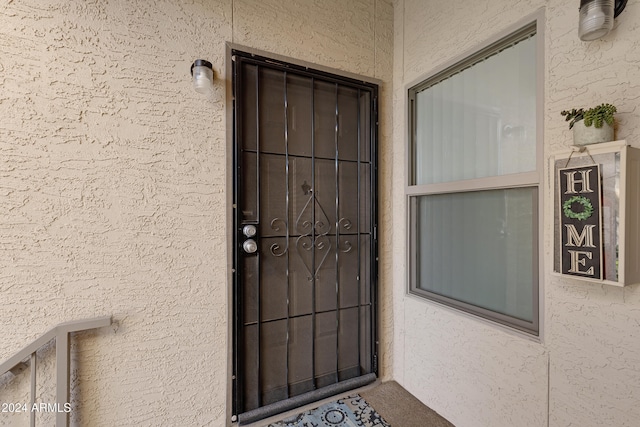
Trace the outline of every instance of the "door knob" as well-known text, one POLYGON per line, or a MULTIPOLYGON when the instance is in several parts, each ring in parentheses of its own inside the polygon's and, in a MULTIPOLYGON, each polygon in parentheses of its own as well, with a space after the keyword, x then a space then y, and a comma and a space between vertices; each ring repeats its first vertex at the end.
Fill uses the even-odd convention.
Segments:
POLYGON ((252 239, 247 239, 243 244, 243 248, 246 253, 251 254, 256 252, 258 248, 256 241, 252 239))

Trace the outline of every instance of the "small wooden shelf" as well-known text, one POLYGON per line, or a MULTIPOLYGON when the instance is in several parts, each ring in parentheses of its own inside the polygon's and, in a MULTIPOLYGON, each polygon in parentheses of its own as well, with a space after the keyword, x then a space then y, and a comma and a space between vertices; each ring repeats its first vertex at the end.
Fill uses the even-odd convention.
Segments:
POLYGON ((616 286, 623 286, 640 283, 640 149, 633 148, 624 140, 578 147, 572 147, 571 151, 554 157, 552 163, 554 187, 554 250, 553 269, 554 273, 569 278, 616 286), (602 253, 603 279, 598 279, 572 274, 562 274, 561 262, 562 244, 562 235, 564 231, 560 229, 560 201, 559 197, 560 185, 558 177, 559 170, 568 167, 577 167, 590 165, 595 163, 600 165, 602 196, 601 216, 603 249, 602 253))

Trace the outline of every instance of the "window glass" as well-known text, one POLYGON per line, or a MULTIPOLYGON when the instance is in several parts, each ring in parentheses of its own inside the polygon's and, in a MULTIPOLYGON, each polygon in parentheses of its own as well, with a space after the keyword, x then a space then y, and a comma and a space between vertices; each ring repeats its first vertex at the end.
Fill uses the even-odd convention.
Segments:
POLYGON ((483 47, 450 67, 432 75, 409 90, 410 128, 409 164, 411 171, 407 193, 410 207, 409 240, 410 292, 418 295, 535 335, 539 333, 539 235, 541 216, 540 190, 541 165, 538 161, 542 141, 537 129, 541 115, 538 84, 542 71, 536 33, 539 22, 535 21, 506 37, 483 47))
POLYGON ((535 37, 530 37, 415 94, 415 184, 429 184, 531 171, 536 170, 536 113, 535 37))
POLYGON ((537 192, 535 188, 514 189, 419 196, 417 206, 417 228, 420 238, 417 248, 417 288, 423 290, 527 321, 533 321, 532 303, 537 255, 537 229, 535 225, 534 214, 537 202, 537 192))

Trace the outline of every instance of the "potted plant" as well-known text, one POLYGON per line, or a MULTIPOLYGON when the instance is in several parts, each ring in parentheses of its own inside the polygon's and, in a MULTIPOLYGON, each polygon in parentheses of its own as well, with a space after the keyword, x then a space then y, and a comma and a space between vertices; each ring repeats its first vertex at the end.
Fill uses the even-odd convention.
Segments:
POLYGON ((574 145, 584 145, 603 142, 614 141, 614 115, 617 111, 616 107, 610 104, 603 103, 602 105, 587 109, 582 108, 562 111, 560 115, 565 116, 565 121, 569 121, 569 128, 573 130, 573 137, 574 145))

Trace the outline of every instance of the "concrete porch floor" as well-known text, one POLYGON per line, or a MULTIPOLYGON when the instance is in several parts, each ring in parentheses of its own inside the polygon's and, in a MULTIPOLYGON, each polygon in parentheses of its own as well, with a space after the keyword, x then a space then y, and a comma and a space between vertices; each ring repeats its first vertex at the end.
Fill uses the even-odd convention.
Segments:
POLYGON ((426 406, 397 383, 393 381, 383 383, 376 381, 370 385, 333 396, 254 423, 241 425, 244 427, 265 427, 270 424, 305 411, 316 408, 322 405, 350 395, 358 394, 364 399, 393 427, 456 427, 426 406))

